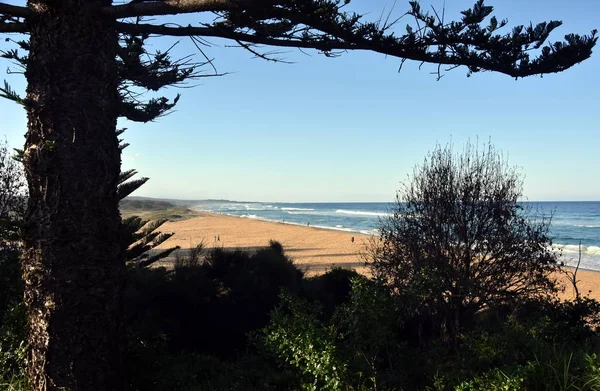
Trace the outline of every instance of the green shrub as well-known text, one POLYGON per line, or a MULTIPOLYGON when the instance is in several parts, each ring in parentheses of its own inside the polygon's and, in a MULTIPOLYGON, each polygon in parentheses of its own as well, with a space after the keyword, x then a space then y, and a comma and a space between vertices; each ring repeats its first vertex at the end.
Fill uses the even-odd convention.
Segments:
POLYGON ((324 390, 334 391, 343 389, 343 379, 346 374, 347 365, 339 356, 336 346, 336 331, 330 326, 324 325, 318 320, 319 314, 318 307, 303 300, 283 294, 281 306, 272 313, 270 324, 263 330, 265 337, 264 342, 267 348, 286 363, 300 370, 303 376, 302 389, 311 391, 324 390))
POLYGON ((18 248, 8 245, 4 245, 0 238, 0 326, 3 322, 4 314, 11 308, 22 301, 24 288, 21 276, 21 271, 19 258, 21 253, 18 248))
POLYGON ((484 390, 489 391, 519 391, 523 390, 524 378, 518 374, 514 375, 507 374, 500 370, 496 369, 467 381, 463 382, 457 386, 456 385, 455 391, 480 391, 484 390))
POLYGON ((29 389, 25 372, 26 364, 26 335, 27 323, 25 306, 22 301, 23 295, 23 284, 19 262, 20 252, 18 248, 0 240, 1 245, 0 252, 0 389, 19 391, 29 389))
POLYGON ((394 370, 398 348, 395 343, 396 337, 394 330, 396 324, 392 298, 384 287, 362 277, 356 277, 351 280, 351 293, 349 299, 338 307, 331 318, 322 316, 322 309, 320 304, 283 294, 282 305, 272 313, 271 322, 263 331, 265 344, 270 352, 287 364, 297 369, 303 376, 302 388, 309 390, 378 389, 379 378, 388 380, 393 377, 385 373, 394 370))
POLYGON ((381 285, 363 278, 352 278, 352 290, 349 301, 340 306, 333 319, 333 323, 340 334, 341 349, 350 362, 354 379, 352 383, 357 385, 377 388, 379 371, 383 369, 390 369, 394 367, 395 352, 397 338, 395 334, 396 318, 392 298, 387 290, 381 285))
POLYGON ((27 321, 26 316, 25 307, 23 303, 19 303, 6 311, 0 327, 0 388, 4 390, 9 390, 20 391, 29 389, 25 371, 26 365, 26 325, 27 321))

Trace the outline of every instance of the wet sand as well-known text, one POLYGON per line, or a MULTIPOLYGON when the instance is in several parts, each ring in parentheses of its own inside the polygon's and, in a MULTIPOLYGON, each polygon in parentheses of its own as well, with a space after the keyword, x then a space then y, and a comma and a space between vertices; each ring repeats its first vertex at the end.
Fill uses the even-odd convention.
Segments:
MULTIPOLYGON (((270 239, 279 241, 283 245, 287 255, 301 268, 307 268, 309 274, 321 273, 333 267, 353 268, 364 274, 369 270, 364 266, 364 261, 361 255, 365 253, 368 244, 372 237, 358 234, 318 228, 221 215, 201 212, 196 217, 181 221, 165 223, 161 228, 161 232, 175 232, 174 236, 158 247, 163 248, 178 245, 184 249, 189 248, 203 241, 208 248, 213 247, 253 249, 267 246, 270 239)), ((600 273, 587 270, 579 270, 577 276, 580 293, 600 300, 600 273)), ((564 277, 559 276, 567 288, 561 296, 566 299, 573 296, 572 290, 564 277)))

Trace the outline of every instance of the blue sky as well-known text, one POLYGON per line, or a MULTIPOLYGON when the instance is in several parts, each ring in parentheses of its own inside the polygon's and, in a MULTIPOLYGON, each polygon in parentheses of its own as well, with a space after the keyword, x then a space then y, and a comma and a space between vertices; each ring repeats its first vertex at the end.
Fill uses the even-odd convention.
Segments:
MULTIPOLYGON (((600 56, 597 49, 591 59, 561 74, 516 80, 504 75, 480 73, 467 78, 465 68, 454 69, 438 82, 431 73, 435 67, 408 62, 398 74, 399 60, 365 52, 346 53, 340 58, 326 58, 312 51, 308 56, 290 48, 284 56, 293 65, 268 63, 241 49, 227 47, 231 42, 211 39, 213 46, 205 49, 221 72, 231 72, 227 76, 202 80, 189 90, 167 89, 163 95, 172 96, 181 91, 182 97, 175 112, 151 124, 120 123, 128 128, 124 138, 132 145, 124 151, 123 168, 137 168, 141 175, 152 178, 134 195, 186 199, 222 198, 240 200, 285 201, 392 201, 399 184, 437 143, 461 146, 468 139, 489 140, 508 156, 509 163, 520 167, 525 179, 524 195, 530 200, 600 200, 600 127, 599 116, 600 56)), ((589 0, 489 0, 499 18, 509 18, 509 26, 554 19, 565 22, 550 38, 555 41, 572 32, 587 34, 594 28, 600 28, 600 2, 589 0)), ((0 100, 1 130, 13 147, 23 146, 26 123, 25 112, 10 102, 0 100)), ((366 18, 377 19, 384 8, 394 4, 389 0, 352 0, 353 10, 372 13, 366 18)), ((473 1, 446 0, 447 17, 456 17, 456 11, 472 6, 473 1)), ((182 39, 176 52, 183 55, 197 52, 189 40, 182 39)), ((17 90, 24 91, 25 85, 21 75, 4 75, 17 90)), ((156 39, 152 45, 159 49, 168 47, 173 39, 156 39)), ((396 14, 407 10, 408 2, 398 0, 396 14)), ((194 18, 187 16, 176 20, 184 24, 194 23, 194 18)), ((443 5, 440 1, 423 1, 422 5, 443 5)), ((0 62, 3 70, 11 64, 0 62)))

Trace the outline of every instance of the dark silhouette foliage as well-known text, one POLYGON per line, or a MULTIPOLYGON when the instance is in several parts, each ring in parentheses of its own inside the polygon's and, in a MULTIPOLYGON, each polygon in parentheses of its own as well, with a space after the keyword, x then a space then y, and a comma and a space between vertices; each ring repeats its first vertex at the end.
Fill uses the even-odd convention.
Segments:
POLYGON ((215 248, 207 252, 202 262, 193 266, 180 266, 169 272, 162 268, 141 270, 130 275, 126 296, 128 323, 146 338, 165 338, 165 343, 172 349, 190 352, 230 356, 247 348, 247 334, 267 324, 270 312, 278 303, 281 290, 299 292, 303 274, 279 249, 272 246, 252 253, 215 248))
POLYGON ((27 196, 27 186, 23 169, 22 164, 19 160, 19 153, 11 153, 7 141, 0 142, 0 241, 9 245, 9 243, 18 240, 20 227, 25 211, 27 196))
POLYGON ((352 286, 352 278, 365 278, 353 270, 340 268, 334 268, 321 275, 310 278, 304 280, 303 289, 303 296, 313 302, 318 302, 322 307, 322 312, 324 316, 328 318, 332 316, 336 308, 347 301, 350 297, 352 286))
POLYGON ((392 216, 381 222, 381 237, 371 248, 372 261, 369 265, 375 276, 382 278, 392 287, 411 317, 425 323, 434 320, 431 326, 448 335, 458 336, 461 322, 483 308, 550 294, 556 289, 552 274, 557 268, 556 254, 551 250, 552 242, 548 233, 550 220, 544 218, 536 219, 529 209, 521 203, 522 180, 517 171, 508 165, 501 155, 490 144, 481 149, 468 143, 462 154, 456 154, 449 145, 445 148, 437 147, 414 172, 398 193, 392 216))
POLYGON ((19 259, 21 252, 21 245, 19 233, 25 209, 27 194, 26 184, 22 165, 18 158, 18 154, 11 153, 7 142, 0 143, 0 325, 7 310, 22 302, 23 288, 23 283, 20 276, 21 272, 19 259))
MULTIPOLYGON (((121 248, 125 255, 125 259, 129 266, 136 267, 147 267, 158 261, 167 257, 180 247, 175 246, 160 250, 151 251, 174 235, 171 233, 163 233, 158 230, 168 219, 161 219, 153 221, 146 220, 134 215, 121 220, 120 235, 121 248)), ((138 172, 133 168, 119 173, 117 193, 121 203, 125 201, 130 206, 149 206, 153 208, 166 207, 173 205, 165 202, 156 202, 151 204, 136 200, 126 200, 125 198, 147 182, 150 178, 144 177, 137 179, 132 179, 138 172)), ((123 143, 123 139, 119 139, 120 150, 123 151, 129 144, 123 143)), ((119 136, 127 129, 119 129, 116 134, 119 136)))

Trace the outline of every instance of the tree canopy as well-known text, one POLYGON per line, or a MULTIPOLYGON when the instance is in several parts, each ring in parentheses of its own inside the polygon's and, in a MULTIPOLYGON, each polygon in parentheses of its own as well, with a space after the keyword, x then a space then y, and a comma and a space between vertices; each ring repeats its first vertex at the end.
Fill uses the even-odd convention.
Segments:
MULTIPOLYGON (((436 64, 438 77, 445 71, 464 65, 470 72, 493 71, 517 78, 563 71, 588 58, 597 40, 596 29, 588 35, 566 34, 563 41, 548 42, 549 35, 561 25, 560 21, 541 22, 535 25, 507 27, 509 21, 493 16, 493 7, 480 0, 472 7, 461 12, 461 18, 455 21, 446 21, 443 8, 428 10, 417 1, 410 1, 408 10, 398 17, 389 16, 375 21, 368 21, 363 15, 344 11, 350 0, 267 0, 255 1, 233 0, 169 0, 165 1, 135 1, 120 5, 106 5, 94 11, 114 20, 114 27, 120 34, 120 47, 117 58, 120 81, 120 116, 139 122, 151 121, 173 108, 179 98, 179 94, 171 101, 163 97, 143 100, 140 90, 157 91, 163 87, 177 84, 195 78, 221 75, 216 70, 212 73, 201 72, 201 68, 213 64, 206 56, 205 61, 195 62, 189 57, 174 60, 169 53, 171 49, 149 53, 144 45, 150 36, 169 36, 192 37, 198 46, 204 37, 218 37, 232 40, 256 56, 269 60, 278 61, 276 57, 262 51, 259 45, 316 49, 326 56, 335 57, 348 50, 367 50, 398 58, 402 64, 408 60, 436 64), (195 25, 180 25, 172 23, 151 23, 150 16, 212 13, 216 17, 210 22, 199 22, 195 25), (403 26, 406 17, 410 22, 403 26)), ((0 3, 0 33, 29 33, 43 2, 30 2, 28 8, 0 3)), ((27 65, 27 56, 21 53, 29 49, 29 41, 18 41, 19 49, 2 50, 2 56, 16 62, 25 69, 27 65)), ((1 91, 3 96, 25 104, 27 100, 19 97, 6 85, 1 91)))

